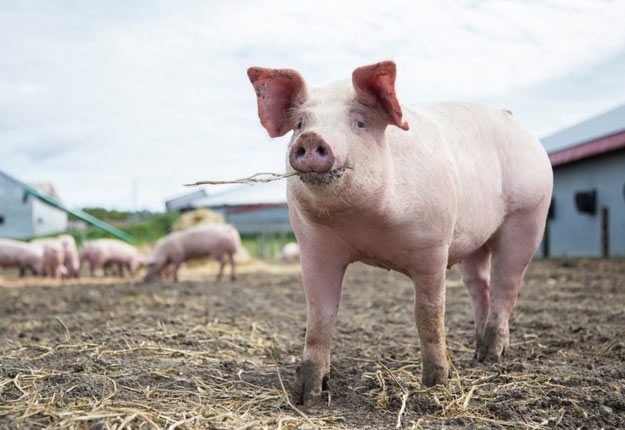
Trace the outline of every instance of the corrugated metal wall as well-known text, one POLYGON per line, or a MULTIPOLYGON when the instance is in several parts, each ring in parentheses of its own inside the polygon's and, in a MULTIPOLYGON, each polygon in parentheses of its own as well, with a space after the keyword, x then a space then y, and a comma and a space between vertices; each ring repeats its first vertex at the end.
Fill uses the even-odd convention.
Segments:
POLYGON ((43 235, 51 233, 61 232, 67 230, 67 213, 62 210, 43 202, 32 196, 28 196, 32 201, 33 210, 32 211, 34 231, 34 235, 43 235))
POLYGON ((272 207, 225 215, 227 222, 234 225, 241 234, 252 234, 285 233, 291 232, 291 228, 288 213, 288 208, 284 207, 272 207))
POLYGON ((9 238, 23 238, 32 236, 34 233, 32 219, 32 205, 33 199, 30 197, 24 198, 24 190, 19 185, 2 175, 0 175, 0 217, 2 222, 0 222, 0 237, 9 238))
POLYGON ((549 222, 549 239, 550 257, 602 257, 602 218, 601 213, 602 207, 608 207, 609 235, 609 256, 625 256, 625 150, 618 151, 567 165, 555 167, 554 175, 555 218, 549 222), (597 190, 597 210, 595 215, 580 212, 575 206, 575 193, 581 191, 588 191, 597 190))

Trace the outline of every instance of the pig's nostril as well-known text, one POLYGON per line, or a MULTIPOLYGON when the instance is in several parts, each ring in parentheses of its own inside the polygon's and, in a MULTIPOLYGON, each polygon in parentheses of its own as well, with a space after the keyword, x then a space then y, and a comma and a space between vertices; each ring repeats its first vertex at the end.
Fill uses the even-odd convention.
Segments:
POLYGON ((318 154, 322 156, 325 156, 327 152, 325 148, 322 146, 318 146, 317 149, 318 154))
POLYGON ((301 147, 296 150, 296 157, 300 157, 304 156, 306 152, 305 148, 301 147))

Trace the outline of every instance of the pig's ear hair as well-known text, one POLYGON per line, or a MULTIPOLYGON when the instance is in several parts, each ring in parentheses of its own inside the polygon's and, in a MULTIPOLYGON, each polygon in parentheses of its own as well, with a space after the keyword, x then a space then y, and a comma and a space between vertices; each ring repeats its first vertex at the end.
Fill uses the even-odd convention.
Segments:
POLYGON ((300 105, 307 100, 307 90, 303 77, 297 72, 290 69, 271 69, 255 67, 250 67, 247 72, 249 78, 256 92, 258 109, 258 113, 261 123, 271 137, 283 136, 291 129, 288 116, 289 110, 300 105))
POLYGON ((380 106, 388 115, 390 123, 404 130, 408 130, 409 126, 407 122, 402 119, 403 113, 395 92, 396 66, 391 60, 361 67, 354 70, 352 76, 352 82, 356 92, 356 99, 367 106, 380 106))

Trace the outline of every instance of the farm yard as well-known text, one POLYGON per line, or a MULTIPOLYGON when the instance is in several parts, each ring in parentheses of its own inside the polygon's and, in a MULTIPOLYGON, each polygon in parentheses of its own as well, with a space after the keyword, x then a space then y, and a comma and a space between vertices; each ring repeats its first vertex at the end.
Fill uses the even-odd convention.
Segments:
POLYGON ((18 279, 14 271, 0 273, 0 428, 82 428, 105 429, 136 428, 348 428, 622 428, 625 421, 625 264, 624 260, 537 260, 530 267, 511 322, 511 348, 501 364, 476 364, 473 359, 473 323, 468 294, 455 270, 449 271, 446 310, 447 339, 452 367, 449 384, 427 389, 420 384, 419 343, 412 315, 413 290, 410 281, 401 275, 361 265, 350 266, 345 280, 342 303, 334 338, 332 373, 323 403, 306 408, 291 404, 288 398, 303 347, 306 312, 298 265, 255 263, 242 267, 236 281, 214 281, 215 265, 184 268, 179 284, 163 281, 150 284, 110 278, 95 278, 58 281, 38 278, 18 279))

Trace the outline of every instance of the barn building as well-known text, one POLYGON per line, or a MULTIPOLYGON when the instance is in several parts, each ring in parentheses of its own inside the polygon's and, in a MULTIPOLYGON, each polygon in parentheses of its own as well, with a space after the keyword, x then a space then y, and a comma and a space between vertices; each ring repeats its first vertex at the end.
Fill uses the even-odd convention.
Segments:
POLYGON ((564 257, 602 257, 625 256, 625 105, 568 128, 542 139, 554 169, 554 187, 552 204, 541 251, 543 256, 564 257))
POLYGON ((242 235, 270 235, 274 234, 285 235, 292 232, 289 219, 286 198, 286 184, 281 181, 262 184, 238 186, 221 191, 211 195, 207 194, 203 189, 165 201, 166 210, 170 211, 174 210, 183 212, 200 208, 208 208, 223 215, 227 223, 233 224, 242 235))
POLYGON ((59 200, 54 188, 48 184, 35 184, 29 185, 5 173, 0 170, 0 237, 21 239, 63 231, 67 229, 68 218, 66 212, 38 197, 41 194, 49 196, 55 200, 59 200))

